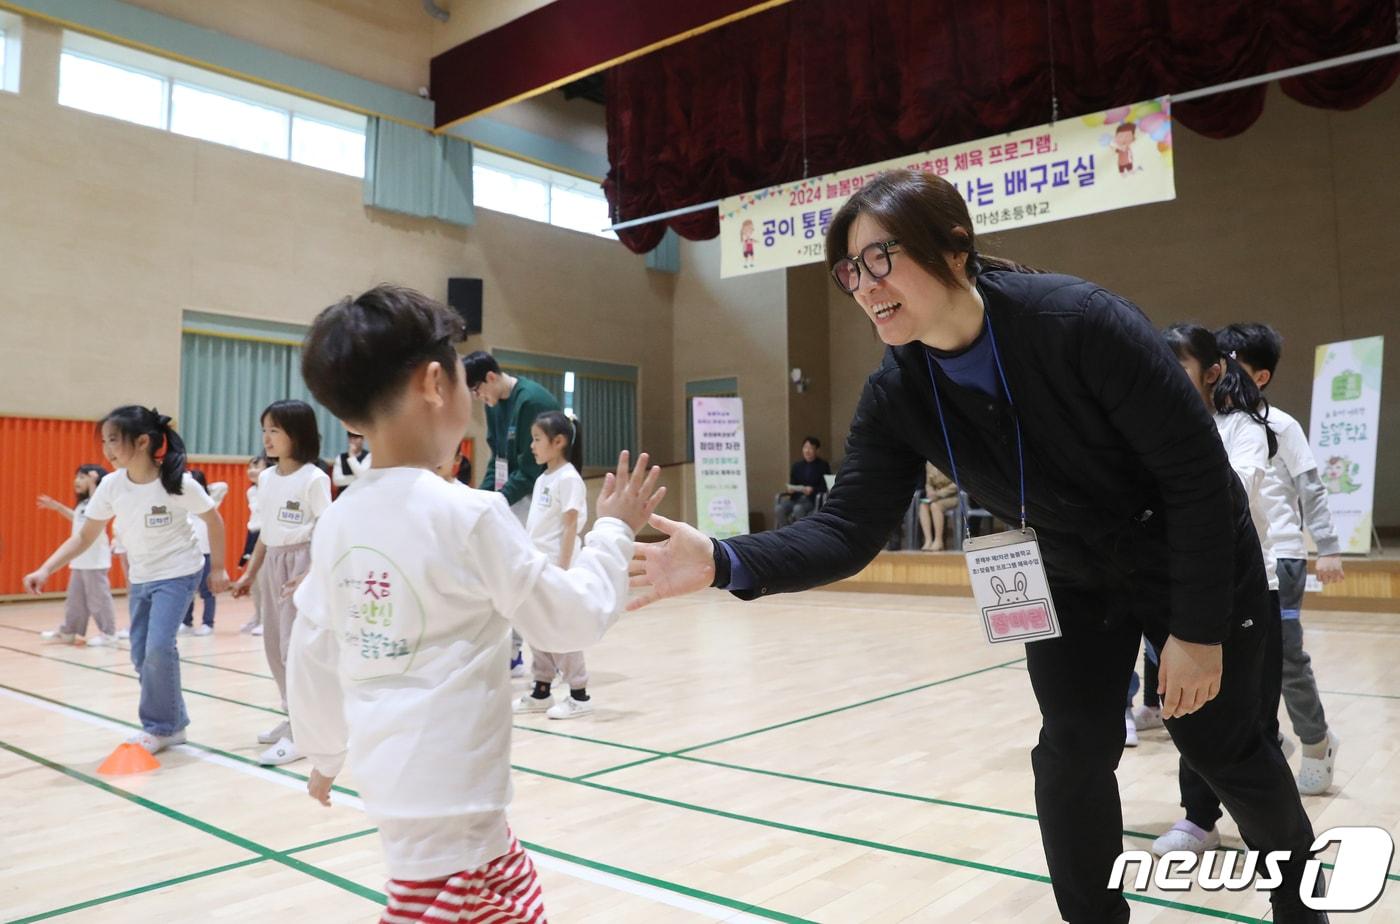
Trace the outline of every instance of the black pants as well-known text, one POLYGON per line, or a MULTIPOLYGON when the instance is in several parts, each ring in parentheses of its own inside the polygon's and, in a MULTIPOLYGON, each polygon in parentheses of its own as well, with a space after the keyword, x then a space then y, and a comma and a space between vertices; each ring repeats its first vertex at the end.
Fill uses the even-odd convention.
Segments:
MULTIPOLYGON (((1122 813, 1115 772, 1124 744, 1123 700, 1143 632, 1161 652, 1167 636, 1165 619, 1142 618, 1142 607, 1134 606, 1134 616, 1111 621, 1106 614, 1123 612, 1122 591, 1055 591, 1055 604, 1063 626, 1062 638, 1027 644, 1027 665, 1043 718, 1039 742, 1032 752, 1037 810, 1052 883, 1061 915, 1073 924, 1128 921, 1130 908, 1120 892, 1106 888, 1113 862, 1124 849, 1122 813)), ((1280 665, 1277 612, 1265 591, 1260 564, 1256 590, 1251 576, 1236 595, 1231 634, 1223 644, 1223 672, 1221 693, 1197 713, 1165 723, 1183 759, 1220 797, 1252 849, 1292 851, 1293 860, 1283 867, 1285 882, 1271 894, 1275 922, 1308 922, 1326 920, 1300 904, 1298 887, 1314 834, 1275 734, 1266 730, 1260 716, 1277 713, 1279 688, 1264 681, 1265 664, 1280 665)))
MULTIPOLYGON (((1279 733, 1277 713, 1282 681, 1282 634, 1281 618, 1270 619, 1271 630, 1266 639, 1265 663, 1262 671, 1263 695, 1260 700, 1261 714, 1260 719, 1265 729, 1265 735, 1276 741, 1279 733)), ((1182 806, 1186 811, 1186 819, 1205 830, 1211 830, 1222 816, 1221 802, 1212 788, 1182 756, 1179 766, 1179 782, 1182 806)), ((1271 591, 1272 602, 1277 614, 1279 605, 1279 594, 1271 591)))

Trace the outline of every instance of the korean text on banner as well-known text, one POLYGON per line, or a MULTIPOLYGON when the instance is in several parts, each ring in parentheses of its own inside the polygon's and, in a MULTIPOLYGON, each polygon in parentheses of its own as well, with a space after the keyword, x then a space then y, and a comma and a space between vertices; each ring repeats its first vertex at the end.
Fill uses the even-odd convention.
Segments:
POLYGON ((1328 496, 1329 507, 1343 552, 1365 554, 1371 550, 1378 428, 1381 400, 1383 337, 1376 337, 1319 345, 1316 352, 1314 385, 1310 419, 1310 441, 1328 496))
POLYGON ((728 197, 719 206, 722 249, 721 276, 728 277, 822 261, 825 233, 833 215, 848 198, 888 169, 906 168, 934 173, 952 183, 966 199, 976 234, 1006 230, 1175 198, 1170 100, 1164 97, 1097 113, 728 197))
POLYGON ((693 400, 693 418, 697 529, 718 539, 748 533, 748 507, 742 398, 698 397, 693 400))

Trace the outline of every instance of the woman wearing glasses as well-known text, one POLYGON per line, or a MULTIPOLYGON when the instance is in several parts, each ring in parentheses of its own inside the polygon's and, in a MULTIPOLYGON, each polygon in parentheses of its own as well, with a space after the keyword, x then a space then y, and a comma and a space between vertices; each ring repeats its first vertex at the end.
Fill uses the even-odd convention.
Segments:
POLYGON ((632 606, 714 585, 745 599, 804 589, 853 575, 870 562, 901 515, 928 459, 999 518, 1035 529, 1063 636, 1026 644, 1027 665, 1044 723, 1032 760, 1043 843, 1061 915, 1071 922, 1127 921, 1130 911, 1120 892, 1106 887, 1124 840, 1115 771, 1124 743, 1123 698, 1142 633, 1162 652, 1163 715, 1180 752, 1216 790, 1253 848, 1292 851, 1283 885, 1272 892, 1275 922, 1324 920, 1301 904, 1298 887, 1314 834, 1277 741, 1266 738, 1257 719, 1269 641, 1278 632, 1247 500, 1197 394, 1149 321, 1127 300, 1078 278, 1033 272, 977 253, 972 222, 957 188, 931 174, 895 170, 866 185, 836 213, 826 238, 827 261, 837 285, 853 297, 888 346, 882 365, 868 379, 851 425, 845 462, 822 510, 782 530, 714 542, 687 525, 654 518, 669 540, 638 546, 633 585, 647 589, 632 606))

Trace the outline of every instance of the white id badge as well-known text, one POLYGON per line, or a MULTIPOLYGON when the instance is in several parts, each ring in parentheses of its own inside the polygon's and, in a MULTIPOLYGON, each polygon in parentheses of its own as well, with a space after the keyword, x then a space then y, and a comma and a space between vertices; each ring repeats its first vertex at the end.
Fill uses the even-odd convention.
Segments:
POLYGON ((1056 638, 1061 635, 1038 543, 1033 529, 1026 528, 965 540, 964 550, 973 592, 982 616, 989 643, 1025 642, 1056 638))
POLYGON ((495 464, 494 481, 494 490, 501 491, 509 476, 508 462, 503 459, 497 459, 495 464))

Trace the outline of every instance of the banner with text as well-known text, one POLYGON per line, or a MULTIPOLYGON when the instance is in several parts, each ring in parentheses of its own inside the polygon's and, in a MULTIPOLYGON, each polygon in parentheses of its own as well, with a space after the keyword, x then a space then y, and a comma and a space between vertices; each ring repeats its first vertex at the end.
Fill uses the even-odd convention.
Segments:
POLYGON ((731 397, 695 397, 692 403, 694 446, 697 528, 706 535, 722 538, 748 533, 748 507, 742 399, 731 397))
POLYGON ((832 216, 848 198, 887 169, 906 168, 932 172, 952 182, 967 201, 975 233, 984 234, 1175 198, 1170 99, 1161 98, 1032 128, 728 197, 720 202, 721 276, 731 277, 823 260, 824 236, 832 216))
POLYGON ((1381 406, 1383 336, 1318 345, 1310 420, 1310 443, 1327 491, 1330 510, 1343 553, 1365 554, 1371 550, 1379 414, 1381 406))

